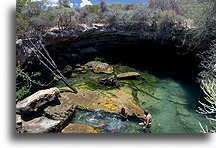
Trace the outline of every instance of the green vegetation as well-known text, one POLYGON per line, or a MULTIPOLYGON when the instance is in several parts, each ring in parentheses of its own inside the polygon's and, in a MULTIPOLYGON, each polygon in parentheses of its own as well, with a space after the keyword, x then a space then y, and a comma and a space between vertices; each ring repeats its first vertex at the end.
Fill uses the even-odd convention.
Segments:
MULTIPOLYGON (((130 4, 124 5, 120 3, 113 3, 109 4, 102 0, 100 0, 100 5, 85 6, 81 8, 71 8, 69 0, 59 0, 58 6, 51 7, 48 0, 38 1, 34 2, 30 0, 17 0, 16 17, 16 39, 26 39, 26 36, 33 38, 41 39, 47 32, 53 29, 57 32, 70 31, 85 31, 93 28, 105 30, 138 31, 142 33, 153 31, 156 36, 167 40, 177 40, 180 46, 186 45, 190 47, 186 51, 182 51, 183 55, 192 50, 197 52, 201 60, 200 64, 200 68, 202 71, 199 75, 199 81, 206 96, 206 100, 210 103, 208 105, 201 103, 204 109, 200 108, 200 113, 207 114, 211 114, 215 115, 216 111, 216 99, 215 95, 216 69, 215 56, 216 50, 215 29, 216 25, 215 14, 216 14, 215 7, 215 0, 150 0, 146 3, 136 4, 130 4), (209 107, 210 111, 205 109, 209 107)), ((16 71, 16 100, 19 100, 29 93, 30 88, 34 85, 42 85, 37 81, 33 80, 32 78, 41 76, 39 73, 28 73, 23 66, 17 66, 16 71)), ((87 86, 102 89, 95 83, 89 82, 87 86)), ((208 118, 215 128, 215 118, 208 118)))

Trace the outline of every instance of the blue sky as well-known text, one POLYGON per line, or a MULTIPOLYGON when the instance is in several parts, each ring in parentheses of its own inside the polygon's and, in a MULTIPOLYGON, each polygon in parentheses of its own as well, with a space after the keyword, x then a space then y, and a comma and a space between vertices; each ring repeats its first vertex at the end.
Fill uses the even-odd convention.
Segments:
MULTIPOLYGON (((71 4, 71 7, 82 7, 86 5, 99 4, 99 0, 70 0, 71 4)), ((120 2, 124 4, 135 3, 145 2, 149 0, 105 0, 105 2, 109 3, 120 2)), ((50 2, 50 6, 57 6, 58 0, 47 0, 50 2)), ((33 1, 42 1, 40 0, 30 0, 33 1)))
MULTIPOLYGON (((135 3, 145 2, 148 0, 105 0, 105 2, 109 3, 120 2, 124 4, 135 3)), ((81 5, 79 4, 83 1, 81 0, 70 0, 72 4, 73 2, 74 6, 76 4, 77 5, 81 5)), ((99 2, 99 0, 86 0, 84 1, 89 1, 93 4, 98 4, 99 2)))

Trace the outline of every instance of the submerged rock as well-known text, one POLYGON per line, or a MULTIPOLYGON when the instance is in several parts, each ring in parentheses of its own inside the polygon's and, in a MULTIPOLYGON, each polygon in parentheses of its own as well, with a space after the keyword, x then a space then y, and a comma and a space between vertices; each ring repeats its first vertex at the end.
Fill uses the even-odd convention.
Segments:
POLYGON ((120 87, 120 83, 118 81, 116 76, 113 77, 109 78, 107 78, 99 79, 98 83, 105 86, 110 86, 116 88, 120 87))
POLYGON ((62 131, 62 133, 101 133, 101 131, 97 128, 89 126, 77 124, 69 124, 69 125, 65 127, 62 131))
POLYGON ((41 90, 22 100, 22 101, 17 102, 16 107, 16 113, 20 114, 24 114, 32 112, 36 112, 40 107, 58 98, 60 94, 60 92, 58 88, 54 87, 49 89, 41 90))
POLYGON ((103 63, 99 61, 92 61, 85 64, 85 66, 86 66, 93 69, 93 72, 98 73, 105 73, 110 74, 108 73, 113 73, 113 67, 110 65, 106 63, 103 63))
POLYGON ((124 73, 121 73, 117 75, 117 78, 120 79, 129 79, 136 78, 140 76, 140 74, 136 72, 128 72, 124 73))
POLYGON ((30 133, 42 133, 55 132, 59 132, 59 128, 58 127, 60 123, 60 121, 58 120, 54 120, 43 117, 40 117, 23 123, 23 130, 24 128, 25 132, 30 133))

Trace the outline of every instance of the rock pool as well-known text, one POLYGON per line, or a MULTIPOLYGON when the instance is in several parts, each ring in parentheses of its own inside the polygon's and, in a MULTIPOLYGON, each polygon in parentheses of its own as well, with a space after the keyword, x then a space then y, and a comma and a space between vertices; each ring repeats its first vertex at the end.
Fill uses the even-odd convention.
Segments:
MULTIPOLYGON (((111 113, 102 111, 98 111, 78 109, 75 112, 71 121, 71 123, 75 123, 80 124, 87 125, 100 128, 103 133, 200 133, 201 129, 198 122, 200 122, 204 125, 210 126, 204 115, 199 114, 195 111, 199 107, 198 100, 204 101, 202 92, 197 86, 186 84, 182 82, 169 78, 160 78, 153 75, 146 71, 141 71, 127 66, 119 65, 113 65, 115 73, 130 72, 136 72, 140 73, 140 78, 133 80, 120 80, 121 87, 123 86, 131 89, 134 100, 141 108, 149 110, 153 117, 152 126, 149 130, 144 130, 138 124, 142 120, 135 117, 131 117, 125 122, 121 121, 118 114, 111 113)), ((112 75, 110 74, 96 74, 89 70, 86 73, 73 75, 68 79, 75 87, 79 88, 83 88, 91 90, 99 90, 105 93, 108 90, 115 89, 119 88, 112 88, 107 86, 103 86, 97 83, 97 79, 109 77, 112 75)), ((59 82, 54 85, 60 88, 65 86, 62 82, 59 82)))

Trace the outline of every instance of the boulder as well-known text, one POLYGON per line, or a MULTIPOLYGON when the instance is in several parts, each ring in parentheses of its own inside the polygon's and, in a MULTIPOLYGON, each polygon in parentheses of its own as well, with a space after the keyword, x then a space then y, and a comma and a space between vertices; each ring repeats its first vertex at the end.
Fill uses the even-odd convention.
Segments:
POLYGON ((113 76, 115 77, 107 78, 99 79, 98 83, 105 86, 110 86, 116 88, 120 87, 120 83, 118 82, 117 77, 113 76))
POLYGON ((16 114, 16 129, 17 133, 24 133, 25 131, 23 130, 23 126, 22 123, 23 125, 23 120, 21 119, 21 115, 16 114))
POLYGON ((125 73, 121 73, 117 75, 117 79, 131 79, 136 78, 140 76, 140 74, 136 72, 127 72, 125 73))
POLYGON ((113 67, 110 65, 106 63, 103 63, 99 61, 92 61, 85 64, 85 66, 86 66, 93 69, 93 72, 98 73, 109 73, 107 74, 112 73, 113 73, 113 67))
POLYGON ((72 73, 72 67, 70 65, 66 65, 61 71, 62 74, 66 76, 70 76, 72 73))
POLYGON ((33 59, 34 58, 33 47, 31 47, 31 45, 27 42, 25 41, 27 40, 18 39, 20 40, 16 40, 16 66, 20 66, 24 64, 26 62, 33 59))
POLYGON ((77 124, 69 124, 69 125, 65 127, 62 131, 62 133, 100 133, 101 131, 97 128, 89 126, 77 124))
POLYGON ((60 121, 58 120, 54 120, 43 117, 39 117, 34 119, 23 123, 23 130, 24 128, 25 132, 30 133, 45 133, 54 132, 58 132, 61 130, 57 127, 59 127, 60 121))
POLYGON ((72 102, 73 100, 67 97, 63 96, 62 97, 55 101, 52 106, 48 106, 48 107, 44 109, 44 113, 46 117, 56 120, 60 120, 62 123, 66 121, 73 113, 75 109, 75 106, 73 102, 72 102))
POLYGON ((58 88, 54 87, 49 89, 41 90, 22 100, 22 101, 17 102, 16 107, 16 113, 20 114, 24 114, 28 113, 35 112, 41 107, 50 102, 58 98, 60 94, 60 92, 58 88))

